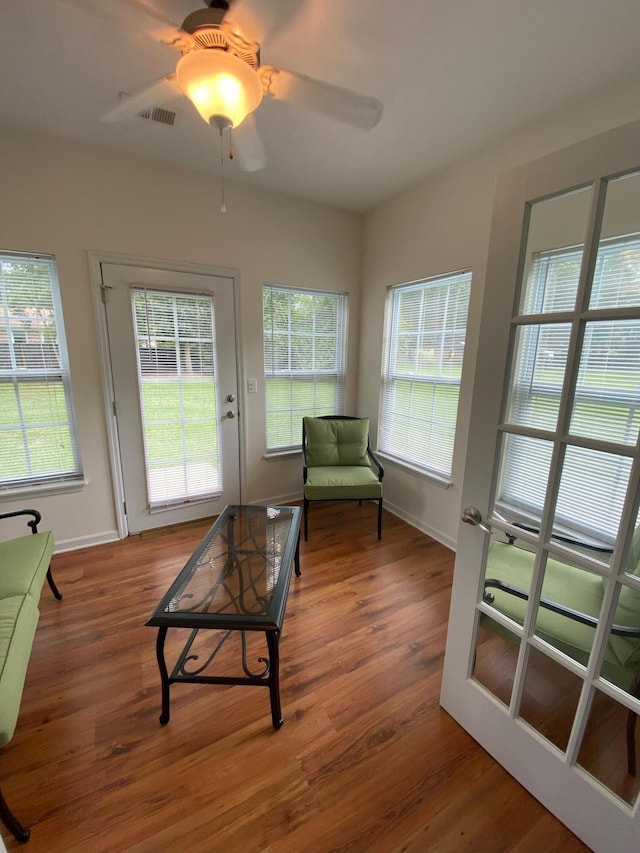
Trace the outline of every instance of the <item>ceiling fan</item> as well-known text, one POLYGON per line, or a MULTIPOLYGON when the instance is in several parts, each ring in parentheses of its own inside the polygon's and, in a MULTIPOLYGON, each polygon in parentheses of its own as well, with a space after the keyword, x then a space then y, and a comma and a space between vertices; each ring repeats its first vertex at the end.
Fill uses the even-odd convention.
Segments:
POLYGON ((260 64, 260 42, 250 40, 228 16, 231 7, 241 4, 243 0, 204 0, 205 7, 190 13, 178 27, 144 0, 119 0, 167 27, 161 40, 182 52, 175 71, 138 90, 122 97, 118 105, 101 117, 105 121, 114 121, 139 112, 173 95, 182 93, 192 101, 205 122, 218 129, 221 139, 224 131, 242 127, 234 137, 242 169, 252 171, 265 167, 266 155, 252 116, 265 96, 309 109, 359 129, 370 130, 380 121, 383 105, 379 100, 292 71, 260 64))

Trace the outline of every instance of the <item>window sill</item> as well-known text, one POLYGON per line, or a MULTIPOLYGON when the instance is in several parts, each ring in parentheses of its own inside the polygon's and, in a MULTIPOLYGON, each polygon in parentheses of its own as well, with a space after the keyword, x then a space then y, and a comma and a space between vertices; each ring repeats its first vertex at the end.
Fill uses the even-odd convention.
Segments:
POLYGON ((0 501, 7 499, 12 499, 18 497, 45 496, 83 491, 88 482, 85 478, 66 482, 51 483, 17 487, 5 489, 0 489, 0 501))
POLYGON ((378 450, 373 450, 374 454, 380 458, 384 463, 400 469, 420 479, 425 480, 444 489, 449 489, 453 484, 452 480, 438 475, 434 473, 430 473, 413 467, 408 463, 388 455, 383 452, 378 450))
POLYGON ((276 462, 301 457, 302 453, 301 449, 278 452, 264 453, 263 458, 268 462, 276 462))

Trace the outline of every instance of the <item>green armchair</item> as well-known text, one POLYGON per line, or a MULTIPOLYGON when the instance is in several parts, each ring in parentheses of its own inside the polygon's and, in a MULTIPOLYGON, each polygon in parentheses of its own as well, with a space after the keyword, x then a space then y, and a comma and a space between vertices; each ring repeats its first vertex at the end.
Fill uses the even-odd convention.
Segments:
POLYGON ((369 442, 369 419, 344 416, 303 417, 302 448, 303 462, 304 534, 308 539, 308 509, 310 501, 334 500, 376 500, 378 504, 378 539, 381 539, 383 490, 382 483, 384 472, 383 466, 371 450, 369 442))

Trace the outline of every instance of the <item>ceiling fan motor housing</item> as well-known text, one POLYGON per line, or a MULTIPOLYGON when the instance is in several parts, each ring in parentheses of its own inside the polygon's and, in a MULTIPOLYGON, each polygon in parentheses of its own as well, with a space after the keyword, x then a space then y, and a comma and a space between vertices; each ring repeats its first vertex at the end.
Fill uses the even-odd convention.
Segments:
MULTIPOLYGON (((248 40, 235 28, 225 23, 226 8, 218 7, 198 10, 188 15, 184 20, 181 28, 192 35, 194 43, 188 50, 213 49, 224 50, 236 56, 245 62, 256 71, 260 64, 260 47, 259 43, 248 40)), ((227 8, 229 4, 223 3, 227 8)))

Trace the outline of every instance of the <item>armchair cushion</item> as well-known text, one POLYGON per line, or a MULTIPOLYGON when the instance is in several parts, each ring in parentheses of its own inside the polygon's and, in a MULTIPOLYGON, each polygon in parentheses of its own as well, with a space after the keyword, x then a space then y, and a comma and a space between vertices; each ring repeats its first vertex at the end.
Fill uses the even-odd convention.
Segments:
POLYGON ((308 467, 347 466, 370 466, 367 453, 369 426, 369 418, 349 420, 335 420, 305 417, 305 428, 307 439, 307 463, 308 467))
POLYGON ((356 499, 378 499, 382 497, 382 484, 375 473, 371 468, 360 465, 328 465, 309 468, 307 474, 307 480, 304 486, 304 496, 309 500, 319 499, 323 500, 356 499))

